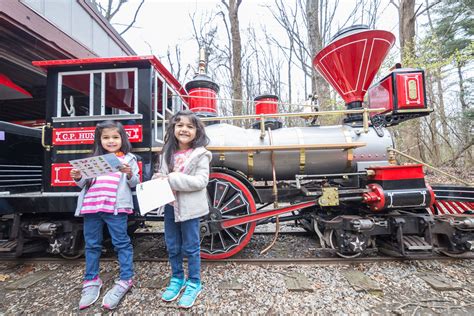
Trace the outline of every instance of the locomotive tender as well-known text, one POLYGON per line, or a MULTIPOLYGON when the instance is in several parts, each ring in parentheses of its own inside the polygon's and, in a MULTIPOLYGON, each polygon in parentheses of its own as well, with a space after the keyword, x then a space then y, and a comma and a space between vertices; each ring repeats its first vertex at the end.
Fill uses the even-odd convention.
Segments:
MULTIPOLYGON (((33 64, 47 71, 47 98, 45 123, 41 130, 0 121, 0 178, 0 254, 20 256, 24 253, 43 250, 69 258, 79 256, 83 247, 81 220, 73 217, 78 191, 69 175, 70 166, 68 161, 90 155, 95 124, 108 118, 119 121, 124 125, 139 161, 141 181, 149 180, 153 172, 155 157, 161 150, 168 118, 178 110, 189 109, 200 115, 207 124, 206 131, 211 141, 208 148, 213 154, 208 192, 210 212, 201 222, 201 246, 203 258, 220 259, 232 256, 248 244, 256 226, 271 221, 295 221, 316 235, 322 247, 343 257, 353 257, 377 251, 404 257, 441 251, 453 256, 471 256, 474 249, 474 191, 472 187, 429 186, 425 181, 422 164, 397 165, 390 148, 394 146, 388 127, 406 120, 429 114, 424 89, 424 71, 417 69, 396 69, 378 83, 368 88, 395 39, 391 33, 358 26, 340 31, 328 46, 322 49, 313 60, 314 66, 342 97, 346 104, 344 124, 333 126, 308 125, 297 127, 284 127, 282 121, 285 116, 315 116, 335 113, 278 113, 278 97, 273 95, 256 96, 256 115, 222 118, 217 116, 217 95, 220 87, 202 72, 183 87, 154 56, 38 61, 33 64), (253 127, 248 129, 222 122, 239 119, 253 120, 253 127), (368 92, 368 106, 363 106, 364 95, 368 92)), ((151 214, 145 218, 136 215, 130 222, 132 231, 141 220, 156 219, 151 214)))

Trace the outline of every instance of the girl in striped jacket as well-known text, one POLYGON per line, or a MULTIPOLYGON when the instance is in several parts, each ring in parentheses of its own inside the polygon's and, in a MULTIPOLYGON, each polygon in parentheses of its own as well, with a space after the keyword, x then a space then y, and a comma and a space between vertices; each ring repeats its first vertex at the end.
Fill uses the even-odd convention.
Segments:
POLYGON ((121 122, 105 121, 96 125, 94 143, 94 156, 114 153, 121 162, 120 171, 99 176, 94 179, 84 179, 79 169, 72 169, 70 175, 82 190, 79 196, 76 214, 84 217, 84 231, 86 266, 81 299, 79 305, 80 310, 89 307, 99 298, 102 282, 99 276, 99 261, 102 249, 103 229, 104 223, 107 227, 117 254, 120 267, 120 277, 104 297, 102 306, 107 309, 114 309, 132 286, 133 268, 133 250, 130 238, 127 233, 127 215, 133 213, 133 204, 131 188, 135 187, 139 181, 137 160, 135 156, 130 152, 132 148, 121 122))

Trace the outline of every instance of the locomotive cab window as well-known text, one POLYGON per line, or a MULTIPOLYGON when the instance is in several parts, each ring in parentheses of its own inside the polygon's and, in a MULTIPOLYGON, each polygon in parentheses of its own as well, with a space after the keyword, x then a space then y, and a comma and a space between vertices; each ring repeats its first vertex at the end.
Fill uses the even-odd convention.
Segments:
POLYGON ((131 69, 122 69, 69 72, 63 72, 58 74, 58 95, 56 109, 56 117, 92 116, 132 114, 138 113, 137 77, 137 69, 133 68, 131 69))
POLYGON ((181 95, 169 85, 166 82, 157 72, 154 72, 153 97, 153 110, 154 134, 155 142, 162 144, 164 143, 165 132, 167 127, 167 121, 171 118, 173 114, 179 111, 188 109, 188 105, 183 99, 181 95))

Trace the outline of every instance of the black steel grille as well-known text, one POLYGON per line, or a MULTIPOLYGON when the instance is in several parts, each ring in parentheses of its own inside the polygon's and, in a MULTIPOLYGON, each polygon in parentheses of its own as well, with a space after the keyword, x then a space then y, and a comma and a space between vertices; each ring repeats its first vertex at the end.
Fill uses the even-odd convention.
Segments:
POLYGON ((39 165, 20 165, 0 164, 0 192, 6 192, 15 193, 33 191, 37 191, 41 189, 42 181, 42 177, 43 167, 39 165))

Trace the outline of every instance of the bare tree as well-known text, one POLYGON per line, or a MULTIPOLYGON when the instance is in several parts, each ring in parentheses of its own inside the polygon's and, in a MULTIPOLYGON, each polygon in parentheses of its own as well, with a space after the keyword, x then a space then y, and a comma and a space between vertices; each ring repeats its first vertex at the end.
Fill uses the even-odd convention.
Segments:
POLYGON ((242 51, 239 25, 238 10, 243 0, 221 0, 221 3, 227 8, 228 16, 230 23, 230 34, 232 53, 231 57, 232 63, 231 69, 232 73, 232 96, 233 100, 232 105, 234 115, 238 115, 242 114, 242 77, 241 73, 242 51))
POLYGON ((402 61, 411 56, 415 56, 415 39, 416 31, 415 33, 416 19, 417 17, 424 13, 432 7, 438 4, 441 0, 435 1, 431 4, 426 3, 426 7, 424 9, 422 4, 419 5, 415 11, 415 0, 398 0, 398 4, 395 0, 390 0, 390 3, 397 8, 399 16, 399 36, 401 55, 401 59, 402 61))
MULTIPOLYGON (((437 117, 439 114, 442 128, 442 132, 445 139, 449 137, 448 131, 446 114, 443 93, 444 90, 442 84, 442 78, 441 74, 442 72, 441 67, 437 67, 431 71, 431 80, 434 80, 434 85, 435 83, 437 90, 436 95, 437 103, 433 103, 437 105, 437 110, 435 114, 437 117)), ((428 26, 433 33, 434 28, 431 16, 430 10, 431 6, 428 0, 425 0, 427 17, 428 19, 428 26)), ((435 100, 434 92, 432 100, 435 100)), ((450 146, 450 142, 447 142, 447 145, 450 146)))
MULTIPOLYGON (((320 102, 323 108, 328 109, 334 102, 331 101, 329 85, 313 67, 312 62, 315 55, 329 42, 335 27, 334 21, 339 4, 339 0, 332 1, 326 0, 295 0, 292 6, 288 5, 288 1, 279 0, 275 0, 275 7, 268 7, 275 19, 286 31, 289 43, 283 43, 278 39, 273 39, 274 44, 282 50, 288 60, 288 77, 290 96, 291 94, 291 68, 297 67, 302 70, 305 77, 311 80, 311 87, 308 88, 305 81, 305 95, 309 94, 308 91, 319 96, 320 102), (298 62, 293 62, 293 56, 296 61, 298 62)), ((378 10, 380 6, 380 0, 366 0, 354 2, 354 6, 347 19, 338 25, 339 28, 343 28, 349 24, 360 23, 364 21, 371 25, 375 25, 378 10)))
MULTIPOLYGON (((100 13, 110 22, 111 22, 115 15, 121 10, 123 5, 130 1, 128 0, 119 0, 116 2, 113 0, 107 0, 105 7, 103 7, 100 0, 91 0, 100 13)), ((146 0, 141 0, 140 3, 136 9, 133 16, 132 21, 124 25, 125 26, 124 30, 120 31, 119 34, 122 35, 127 32, 131 28, 132 28, 136 21, 140 10, 145 1, 146 0)))
POLYGON ((176 79, 180 82, 184 82, 189 73, 191 69, 191 65, 187 64, 185 68, 183 62, 182 62, 180 45, 176 44, 173 48, 168 47, 166 55, 166 59, 169 65, 170 71, 176 79))
POLYGON ((415 0, 399 0, 398 4, 393 0, 389 1, 397 8, 399 16, 399 35, 401 59, 403 61, 409 56, 415 56, 415 24, 416 20, 415 9, 415 0))
POLYGON ((207 14, 207 12, 196 18, 196 13, 193 13, 190 17, 193 29, 193 38, 196 42, 199 49, 203 48, 206 54, 206 59, 208 64, 212 63, 214 60, 218 58, 216 42, 217 38, 217 33, 216 14, 212 12, 207 14))
MULTIPOLYGON (((320 12, 319 0, 306 0, 306 14, 308 27, 307 28, 309 42, 309 46, 311 59, 323 48, 323 41, 320 29, 324 29, 328 26, 323 24, 320 20, 320 16, 322 12, 320 12)), ((313 95, 318 95, 322 109, 328 108, 329 102, 329 86, 323 77, 311 66, 312 75, 311 78, 311 83, 313 95)), ((321 6, 323 1, 321 0, 321 6)))

